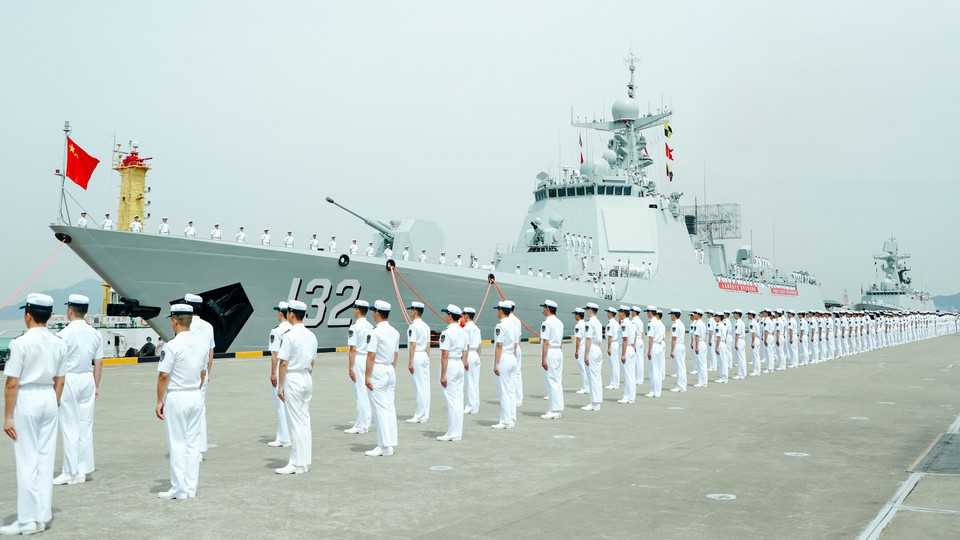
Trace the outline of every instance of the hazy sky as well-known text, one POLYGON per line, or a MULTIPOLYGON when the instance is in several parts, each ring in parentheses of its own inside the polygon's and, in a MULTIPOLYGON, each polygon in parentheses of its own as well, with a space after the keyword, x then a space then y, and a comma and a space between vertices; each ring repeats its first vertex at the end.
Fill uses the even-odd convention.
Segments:
MULTIPOLYGON (((940 295, 959 291, 960 238, 953 223, 960 200, 955 162, 960 89, 960 3, 950 1, 698 2, 162 2, 117 2, 6 2, 0 20, 0 155, 6 248, 0 272, 0 302, 12 293, 56 246, 47 224, 56 217, 64 119, 72 121, 74 141, 102 160, 86 193, 71 185, 70 191, 95 218, 117 210, 119 176, 108 167, 112 141, 140 140, 143 155, 152 157, 149 232, 154 234, 160 215, 168 215, 176 233, 192 218, 203 235, 218 221, 231 237, 239 224, 254 232, 268 226, 278 237, 290 227, 303 247, 311 233, 366 242, 371 233, 363 224, 322 201, 327 195, 376 219, 418 216, 451 224, 446 249, 490 255, 497 243, 515 242, 539 171, 577 162, 576 131, 569 127, 570 113, 609 118, 609 105, 624 93, 628 76, 623 59, 632 47, 640 56, 637 97, 644 110, 673 105, 674 188, 702 198, 705 163, 707 202, 741 202, 744 240, 729 242, 729 255, 752 234, 758 254, 773 256, 775 222, 777 265, 787 270, 806 269, 821 277, 825 297, 858 299, 860 285, 875 278, 871 257, 892 234, 913 257, 915 282, 940 295)), ((66 248, 30 289, 59 288, 94 274, 66 248)), ((655 174, 663 170, 661 146, 654 146, 655 174)))

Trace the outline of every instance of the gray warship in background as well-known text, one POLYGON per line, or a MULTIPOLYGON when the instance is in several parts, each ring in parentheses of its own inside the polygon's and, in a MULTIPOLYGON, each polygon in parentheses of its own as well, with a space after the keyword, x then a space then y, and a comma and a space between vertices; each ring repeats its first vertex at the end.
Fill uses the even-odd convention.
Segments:
MULTIPOLYGON (((644 171, 655 162, 646 152, 645 130, 661 127, 671 115, 670 110, 642 115, 634 96, 635 58, 630 58, 628 93, 613 103, 611 121, 573 122, 575 128, 602 132, 608 144, 600 159, 588 159, 577 168, 561 168, 554 174, 538 173, 529 208, 515 243, 497 248, 490 264, 475 268, 466 260, 463 267, 415 262, 422 248, 435 255, 444 248, 444 235, 438 224, 418 219, 403 219, 386 223, 356 215, 374 229, 375 256, 365 256, 180 237, 51 225, 52 230, 122 298, 111 310, 142 316, 164 338, 172 337, 167 321, 155 315, 191 291, 205 298, 204 317, 214 324, 218 351, 264 351, 268 332, 276 323, 273 307, 280 299, 300 299, 310 307, 304 324, 316 333, 320 347, 344 346, 355 299, 385 299, 395 306, 392 323, 403 328, 402 307, 419 296, 438 311, 449 303, 481 309, 477 322, 487 339, 492 336, 500 293, 517 303, 517 315, 535 329, 542 318, 538 305, 547 297, 558 302, 565 320, 571 308, 595 301, 602 306, 655 305, 666 308, 757 309, 777 307, 801 310, 825 308, 817 280, 805 271, 780 272, 744 245, 729 263, 723 241, 740 237, 740 210, 737 204, 681 206, 682 192, 663 193, 644 171), (592 247, 571 245, 567 235, 592 239, 592 247), (410 246, 411 261, 399 260, 401 246, 410 246), (383 252, 392 244, 395 257, 388 261, 383 252), (536 276, 542 267, 553 279, 536 276)), ((133 152, 115 167, 122 175, 145 172, 146 163, 133 152)), ((145 189, 142 178, 132 186, 121 185, 121 200, 142 200, 145 189)), ((428 310, 423 319, 436 331, 445 324, 428 310)))
POLYGON ((892 237, 883 244, 883 253, 874 256, 875 264, 883 273, 883 277, 864 291, 860 302, 853 307, 857 310, 886 311, 916 311, 935 312, 936 308, 929 293, 915 288, 912 284, 912 279, 908 274, 910 270, 905 261, 910 258, 909 254, 899 252, 899 246, 895 238, 892 237))

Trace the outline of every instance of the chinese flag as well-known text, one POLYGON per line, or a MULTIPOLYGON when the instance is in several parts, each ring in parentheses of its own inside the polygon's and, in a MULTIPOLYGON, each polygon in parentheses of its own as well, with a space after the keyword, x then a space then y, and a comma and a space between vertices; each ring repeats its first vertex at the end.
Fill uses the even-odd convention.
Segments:
POLYGON ((665 143, 666 157, 671 160, 674 160, 673 155, 673 149, 670 148, 668 144, 665 143))
POLYGON ((68 137, 67 142, 66 176, 77 184, 86 191, 89 180, 93 172, 99 163, 99 160, 88 154, 68 137))

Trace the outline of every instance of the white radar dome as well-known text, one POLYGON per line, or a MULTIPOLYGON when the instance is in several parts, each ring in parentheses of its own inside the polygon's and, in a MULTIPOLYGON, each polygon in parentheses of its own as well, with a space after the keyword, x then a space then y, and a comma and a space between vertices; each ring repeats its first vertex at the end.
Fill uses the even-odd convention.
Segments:
POLYGON ((592 175, 595 171, 595 166, 592 160, 586 160, 580 166, 579 170, 581 175, 588 177, 592 175))
POLYGON ((628 97, 624 97, 615 101, 612 107, 612 115, 615 121, 626 120, 638 120, 640 109, 638 103, 634 100, 628 97))
POLYGON ((611 167, 614 166, 617 161, 617 157, 616 153, 612 150, 609 149, 603 152, 602 157, 611 167))
POLYGON ((609 174, 611 170, 609 164, 605 160, 601 159, 594 160, 594 170, 595 174, 602 177, 609 174))

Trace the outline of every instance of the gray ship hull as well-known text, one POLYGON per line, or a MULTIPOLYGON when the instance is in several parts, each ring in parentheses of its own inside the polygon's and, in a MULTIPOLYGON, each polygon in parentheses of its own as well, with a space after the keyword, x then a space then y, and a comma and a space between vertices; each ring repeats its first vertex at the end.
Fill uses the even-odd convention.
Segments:
MULTIPOLYGON (((121 295, 138 300, 142 305, 160 306, 165 314, 170 303, 187 293, 208 291, 239 282, 254 310, 229 349, 233 351, 257 351, 266 349, 268 332, 276 323, 273 306, 280 300, 294 298, 306 302, 309 308, 305 324, 315 332, 321 347, 343 346, 352 317, 352 301, 383 299, 395 305, 392 324, 405 328, 397 290, 383 257, 353 257, 345 267, 337 263, 341 254, 207 240, 51 225, 53 231, 71 236, 70 248, 121 295)), ((771 289, 762 287, 756 292, 721 290, 714 275, 703 265, 663 260, 661 270, 652 280, 623 278, 618 301, 599 299, 590 283, 518 275, 511 271, 491 271, 398 261, 399 272, 427 304, 438 310, 450 303, 482 309, 477 322, 487 340, 496 322, 495 305, 501 299, 495 286, 488 291, 488 275, 492 273, 504 295, 518 304, 518 316, 536 330, 542 318, 538 305, 547 297, 558 302, 568 330, 572 328, 570 309, 595 301, 603 307, 622 304, 684 309, 685 314, 692 309, 761 309, 769 307, 803 310, 824 308, 821 293, 816 285, 796 284, 796 295, 771 294, 771 289)), ((167 320, 160 317, 147 321, 165 339, 172 337, 167 320)), ((404 305, 417 298, 398 277, 399 294, 404 305)), ((423 318, 433 330, 441 330, 445 323, 428 311, 423 318)), ((535 334, 525 329, 524 338, 535 334)))

